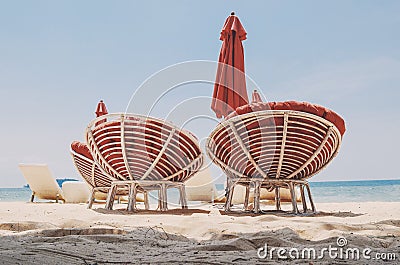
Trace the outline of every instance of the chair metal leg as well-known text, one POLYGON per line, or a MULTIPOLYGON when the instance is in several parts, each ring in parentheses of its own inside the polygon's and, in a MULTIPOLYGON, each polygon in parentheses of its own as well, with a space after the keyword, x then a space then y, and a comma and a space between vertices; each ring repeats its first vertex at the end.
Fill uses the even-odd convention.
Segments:
POLYGON ((158 210, 160 210, 161 212, 162 206, 162 200, 163 200, 162 198, 163 194, 162 196, 161 185, 160 188, 158 191, 158 210))
POLYGON ((247 185, 246 188, 245 192, 244 205, 244 210, 247 210, 248 208, 249 201, 250 189, 250 185, 247 185))
POLYGON ((225 205, 225 211, 228 212, 231 210, 231 206, 232 200, 234 189, 234 183, 230 180, 228 180, 227 185, 227 193, 225 205))
POLYGON ((164 195, 162 186, 160 183, 158 193, 158 210, 163 211, 164 203, 164 195))
POLYGON ((303 184, 301 184, 299 185, 300 189, 301 197, 303 208, 303 213, 306 213, 307 211, 307 204, 304 191, 304 187, 303 184))
POLYGON ((166 211, 168 210, 167 201, 167 188, 165 183, 163 183, 162 182, 160 191, 162 200, 161 201, 161 206, 160 210, 162 211, 166 211))
POLYGON ((182 209, 186 209, 188 208, 186 196, 185 186, 183 183, 179 188, 180 192, 180 196, 181 204, 182 209))
POLYGON ((130 211, 135 211, 136 209, 136 198, 137 192, 136 185, 137 184, 134 183, 130 184, 129 190, 128 205, 127 210, 130 211))
POLYGON ((91 209, 95 199, 95 194, 97 190, 95 189, 97 188, 93 188, 88 201, 88 205, 87 208, 90 209, 91 209))
POLYGON ((316 213, 316 209, 314 203, 312 199, 310 188, 308 183, 304 184, 307 190, 308 195, 312 210, 313 213, 316 213))
POLYGON ((117 185, 113 184, 112 184, 110 189, 109 190, 107 197, 107 199, 106 203, 105 208, 109 210, 112 210, 116 193, 117 189, 117 185))
POLYGON ((260 196, 261 182, 259 181, 255 181, 254 194, 254 213, 256 213, 256 214, 260 212, 260 196))
POLYGON ((30 202, 34 202, 35 193, 33 191, 31 197, 30 202))
POLYGON ((280 188, 281 187, 277 186, 275 188, 275 196, 276 210, 280 211, 281 209, 281 205, 280 192, 280 188))
POLYGON ((164 191, 164 210, 167 211, 168 209, 168 199, 167 192, 168 188, 167 190, 167 185, 164 185, 164 189, 163 187, 164 191))
POLYGON ((293 208, 293 213, 298 214, 298 211, 296 197, 296 193, 294 184, 291 182, 288 183, 291 195, 292 206, 293 208))
POLYGON ((233 197, 236 186, 236 183, 233 183, 231 188, 231 192, 230 207, 234 206, 233 205, 233 197))
POLYGON ((149 208, 149 201, 148 192, 146 191, 144 191, 144 201, 145 209, 148 210, 149 210, 150 206, 149 208))

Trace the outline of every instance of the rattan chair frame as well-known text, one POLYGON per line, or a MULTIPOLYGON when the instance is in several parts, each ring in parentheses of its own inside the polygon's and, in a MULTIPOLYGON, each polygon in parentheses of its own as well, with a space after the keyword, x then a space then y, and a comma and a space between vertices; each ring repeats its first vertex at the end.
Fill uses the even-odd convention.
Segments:
POLYGON ((197 139, 189 133, 180 129, 170 122, 143 115, 123 113, 112 113, 95 119, 89 123, 86 132, 86 140, 93 157, 104 172, 111 176, 113 180, 105 208, 112 209, 114 197, 121 187, 125 187, 129 195, 128 210, 135 210, 135 199, 133 195, 139 190, 149 191, 154 190, 159 190, 159 210, 167 210, 167 202, 166 189, 171 188, 178 188, 180 192, 182 208, 187 208, 184 182, 198 171, 203 163, 203 155, 200 150, 197 139), (105 119, 109 122, 117 122, 116 125, 96 129, 95 123, 105 119), (104 157, 106 153, 117 156, 124 159, 112 165, 113 161, 104 157), (158 141, 148 133, 159 135, 158 141), (112 140, 117 140, 118 144, 106 143, 112 140), (181 149, 185 152, 184 158, 181 149))
MULTIPOLYGON (((88 204, 88 208, 91 209, 95 199, 97 193, 105 193, 107 194, 112 187, 112 182, 116 180, 112 176, 108 175, 97 165, 95 161, 82 155, 71 149, 70 150, 71 155, 74 164, 77 170, 85 181, 91 188, 91 194, 89 198, 88 204)), ((119 200, 120 196, 129 196, 129 188, 127 185, 126 187, 120 188, 113 198, 119 200)), ((140 188, 137 192, 142 192, 144 195, 144 200, 145 208, 148 209, 149 208, 148 197, 148 192, 140 188)))
POLYGON ((220 167, 227 174, 227 198, 225 206, 225 211, 230 211, 233 192, 236 185, 242 185, 246 187, 245 210, 247 206, 250 186, 255 189, 254 210, 257 214, 260 210, 259 188, 275 189, 276 210, 280 210, 279 188, 289 188, 291 195, 291 199, 294 213, 299 213, 296 198, 296 191, 300 191, 303 207, 303 212, 308 212, 304 189, 306 189, 311 206, 311 210, 315 212, 315 206, 312 199, 309 185, 307 180, 325 168, 337 154, 341 145, 341 135, 337 127, 331 122, 321 117, 306 112, 287 110, 263 110, 235 116, 221 122, 210 135, 206 143, 206 151, 211 160, 220 167), (263 127, 258 136, 250 140, 251 133, 260 128, 245 130, 253 122, 260 122, 263 127), (252 151, 252 147, 261 141, 264 151, 252 151), (284 124, 278 125, 264 122, 276 119, 282 119, 284 124), (252 169, 252 175, 247 175, 243 172, 250 168, 252 169), (232 152, 241 155, 230 156, 232 152), (231 152, 227 150, 230 145, 231 152), (240 166, 245 164, 247 167, 240 166))

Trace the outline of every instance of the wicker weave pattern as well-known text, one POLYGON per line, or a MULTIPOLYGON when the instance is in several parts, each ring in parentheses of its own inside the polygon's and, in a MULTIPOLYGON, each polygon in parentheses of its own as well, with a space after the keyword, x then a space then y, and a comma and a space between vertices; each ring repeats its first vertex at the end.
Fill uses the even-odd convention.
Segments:
POLYGON ((144 116, 129 114, 111 114, 100 117, 108 121, 95 127, 97 118, 89 124, 86 135, 88 146, 94 158, 107 174, 118 180, 148 180, 152 181, 167 180, 175 182, 183 182, 194 174, 201 166, 203 162, 203 157, 196 138, 188 132, 181 130, 174 125, 161 120, 144 116))
POLYGON ((303 180, 311 177, 328 165, 338 152, 341 142, 341 136, 338 130, 331 122, 312 114, 295 111, 283 111, 265 110, 236 116, 220 123, 210 136, 207 142, 207 152, 211 159, 227 173, 228 177, 241 178, 286 179, 303 180))
MULTIPOLYGON (((95 163, 94 161, 72 150, 71 149, 71 154, 73 158, 73 161, 78 171, 86 182, 93 188, 100 187, 110 187, 113 179, 103 173, 100 169, 95 163)), ((106 188, 103 192, 107 192, 106 188)))

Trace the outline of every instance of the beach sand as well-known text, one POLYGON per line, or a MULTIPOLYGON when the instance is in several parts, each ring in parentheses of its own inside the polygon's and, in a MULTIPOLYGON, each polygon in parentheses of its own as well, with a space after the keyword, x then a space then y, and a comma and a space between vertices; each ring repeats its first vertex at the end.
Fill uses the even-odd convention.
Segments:
MULTIPOLYGON (((251 214, 224 213, 221 206, 204 205, 184 211, 177 209, 162 213, 153 211, 147 212, 129 213, 122 209, 125 205, 116 205, 116 210, 110 211, 104 210, 102 204, 96 204, 92 210, 87 209, 85 204, 30 203, 19 202, 1 202, 0 207, 0 263, 5 264, 150 264, 161 263, 168 264, 188 262, 192 264, 266 263, 272 264, 278 261, 277 254, 273 256, 274 260, 267 258, 259 259, 256 251, 267 243, 269 247, 299 248, 312 247, 319 250, 330 245, 337 247, 337 237, 342 236, 346 238, 348 244, 344 247, 371 248, 373 253, 380 252, 397 254, 397 261, 388 261, 374 260, 374 264, 397 264, 400 250, 400 202, 330 203, 320 203, 316 205, 319 213, 314 215, 298 216, 286 213, 270 213, 256 216, 251 214)), ((293 260, 289 256, 278 260, 285 263, 292 260, 295 264, 348 264, 349 260, 332 259, 326 254, 322 260, 293 260)), ((371 262, 362 259, 357 261, 351 259, 350 263, 363 264, 371 262)))

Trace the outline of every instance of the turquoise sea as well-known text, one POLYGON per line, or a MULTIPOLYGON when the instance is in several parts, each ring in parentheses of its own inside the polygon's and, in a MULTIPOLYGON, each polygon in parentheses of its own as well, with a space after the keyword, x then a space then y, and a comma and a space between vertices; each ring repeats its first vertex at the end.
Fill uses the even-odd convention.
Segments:
POLYGON ((312 194, 316 202, 378 202, 376 201, 385 202, 400 202, 400 180, 369 180, 367 181, 345 181, 323 182, 310 182, 312 194))
MULTIPOLYGON (((376 201, 387 202, 400 202, 400 180, 370 180, 366 181, 346 181, 324 182, 310 182, 311 189, 313 197, 316 202, 372 202, 376 201)), ((31 193, 30 188, 0 188, 0 202, 13 201, 29 201, 31 193)), ((171 190, 168 195, 171 201, 177 201, 178 196, 177 192, 171 190)), ((217 190, 224 190, 224 184, 217 184, 217 190)))

